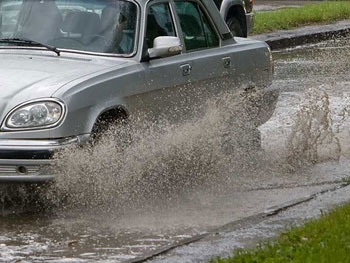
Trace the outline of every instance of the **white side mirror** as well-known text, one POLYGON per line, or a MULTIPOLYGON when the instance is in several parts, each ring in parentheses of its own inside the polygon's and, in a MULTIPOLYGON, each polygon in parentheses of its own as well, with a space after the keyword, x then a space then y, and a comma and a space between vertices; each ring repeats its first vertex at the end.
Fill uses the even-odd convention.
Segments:
POLYGON ((148 49, 148 53, 150 58, 160 58, 172 56, 180 54, 182 51, 182 47, 180 39, 178 37, 168 36, 160 36, 156 38, 155 37, 153 44, 153 48, 148 49))

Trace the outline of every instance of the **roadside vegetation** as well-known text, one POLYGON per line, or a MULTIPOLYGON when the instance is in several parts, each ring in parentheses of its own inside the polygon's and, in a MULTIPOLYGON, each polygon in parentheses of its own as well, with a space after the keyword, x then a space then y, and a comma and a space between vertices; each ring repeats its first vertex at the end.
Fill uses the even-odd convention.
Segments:
POLYGON ((323 3, 313 4, 306 4, 300 7, 289 8, 272 11, 263 11, 255 13, 255 22, 252 34, 259 34, 266 33, 277 30, 288 30, 302 26, 320 24, 327 24, 346 19, 350 19, 350 1, 328 1, 323 3))
POLYGON ((350 203, 344 206, 336 209, 329 213, 323 214, 319 219, 310 221, 301 227, 296 227, 287 232, 281 234, 275 242, 268 242, 250 250, 245 250, 241 249, 236 251, 234 256, 226 259, 219 258, 209 261, 212 263, 284 263, 301 263, 305 262, 312 263, 345 263, 350 262, 350 203))

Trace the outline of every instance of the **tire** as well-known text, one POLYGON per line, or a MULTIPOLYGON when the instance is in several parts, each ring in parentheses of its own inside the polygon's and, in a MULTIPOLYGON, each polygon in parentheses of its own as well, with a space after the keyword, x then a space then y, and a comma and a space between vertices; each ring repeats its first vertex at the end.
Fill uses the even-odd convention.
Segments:
POLYGON ((238 37, 243 37, 243 31, 241 25, 239 21, 236 17, 231 17, 227 20, 227 24, 230 30, 233 35, 233 36, 238 37))

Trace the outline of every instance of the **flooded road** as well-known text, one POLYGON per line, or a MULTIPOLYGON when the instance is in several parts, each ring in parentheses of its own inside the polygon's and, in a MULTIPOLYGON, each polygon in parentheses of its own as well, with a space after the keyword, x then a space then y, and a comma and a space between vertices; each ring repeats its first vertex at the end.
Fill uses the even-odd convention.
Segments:
POLYGON ((271 207, 309 194, 316 193, 347 178, 350 170, 349 162, 350 154, 349 132, 350 120, 350 86, 349 61, 350 51, 349 40, 336 40, 315 45, 280 51, 273 54, 275 61, 275 79, 273 85, 279 86, 282 90, 275 114, 260 128, 263 151, 245 146, 247 151, 236 155, 229 159, 223 159, 215 147, 218 143, 216 135, 218 125, 215 121, 215 110, 209 111, 203 120, 184 125, 177 130, 167 126, 158 133, 159 127, 152 128, 147 136, 140 137, 137 146, 130 148, 127 157, 120 155, 113 145, 102 143, 95 151, 78 149, 66 151, 59 158, 59 166, 66 171, 54 186, 41 189, 34 197, 27 194, 31 189, 15 189, 1 186, 2 214, 0 218, 0 262, 133 262, 139 257, 203 234, 223 224, 261 212, 271 207), (123 173, 114 175, 120 168, 123 173), (29 202, 30 197, 38 202, 29 202), (118 183, 113 182, 118 175, 118 183))

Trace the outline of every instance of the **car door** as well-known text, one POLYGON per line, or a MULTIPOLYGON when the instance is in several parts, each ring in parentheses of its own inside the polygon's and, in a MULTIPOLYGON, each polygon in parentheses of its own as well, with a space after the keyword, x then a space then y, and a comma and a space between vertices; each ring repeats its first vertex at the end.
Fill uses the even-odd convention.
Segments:
POLYGON ((202 103, 206 100, 228 89, 232 88, 235 70, 232 63, 233 47, 222 46, 222 41, 213 21, 204 7, 199 1, 193 0, 188 1, 182 0, 176 0, 174 4, 180 26, 185 49, 184 58, 191 66, 191 75, 193 79, 193 90, 195 101, 202 103))
MULTIPOLYGON (((134 102, 138 104, 133 108, 137 108, 138 112, 136 114, 138 118, 153 120, 165 119, 170 120, 174 115, 170 113, 177 103, 177 99, 174 98, 175 90, 186 84, 189 80, 188 76, 184 76, 182 70, 181 66, 186 63, 180 54, 172 57, 163 58, 159 58, 143 61, 142 65, 144 69, 146 81, 146 91, 138 96, 134 102)), ((146 13, 144 31, 144 50, 153 47, 153 41, 156 37, 163 36, 178 36, 178 32, 176 28, 171 6, 168 1, 153 1, 147 6, 146 13)))
POLYGON ((147 95, 143 94, 143 106, 153 110, 151 116, 163 116, 169 121, 179 121, 190 118, 201 112, 199 105, 203 105, 205 99, 218 92, 218 86, 222 84, 229 74, 226 65, 230 63, 230 58, 226 55, 230 52, 220 48, 220 39, 215 27, 204 11, 202 6, 197 1, 179 1, 171 2, 154 2, 148 7, 146 31, 146 43, 148 47, 152 47, 152 41, 156 36, 165 35, 178 36, 183 42, 184 50, 182 54, 166 58, 154 59, 144 63, 146 80, 150 91, 147 95))

